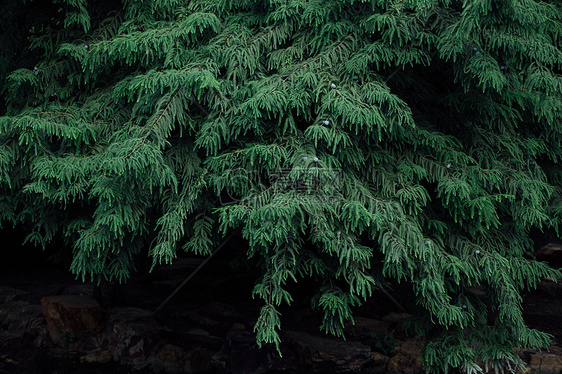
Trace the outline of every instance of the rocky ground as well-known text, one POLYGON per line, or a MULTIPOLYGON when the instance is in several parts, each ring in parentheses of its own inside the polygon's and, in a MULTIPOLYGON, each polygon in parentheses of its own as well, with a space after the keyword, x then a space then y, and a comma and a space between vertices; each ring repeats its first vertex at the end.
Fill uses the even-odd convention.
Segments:
MULTIPOLYGON (((7 271, 0 278, 0 373, 179 373, 281 373, 285 374, 315 372, 345 373, 352 372, 406 374, 424 373, 420 356, 422 340, 404 334, 403 325, 410 315, 400 310, 400 305, 382 293, 376 297, 381 301, 356 311, 355 326, 348 328, 347 342, 318 332, 322 316, 307 308, 305 301, 296 300, 293 308, 283 310, 282 358, 273 347, 257 348, 252 330, 262 303, 250 299, 251 282, 246 282, 244 276, 231 272, 222 276, 204 270, 177 293, 172 300, 155 313, 156 309, 201 261, 197 259, 181 259, 172 266, 159 268, 149 276, 135 277, 125 286, 103 285, 101 306, 95 299, 92 285, 79 283, 64 271, 42 268, 27 272, 7 271)), ((562 286, 545 280, 537 292, 525 296, 525 318, 530 325, 555 335, 557 339, 549 352, 521 352, 522 357, 528 362, 531 373, 562 374, 562 324, 559 319, 562 308, 562 286)))

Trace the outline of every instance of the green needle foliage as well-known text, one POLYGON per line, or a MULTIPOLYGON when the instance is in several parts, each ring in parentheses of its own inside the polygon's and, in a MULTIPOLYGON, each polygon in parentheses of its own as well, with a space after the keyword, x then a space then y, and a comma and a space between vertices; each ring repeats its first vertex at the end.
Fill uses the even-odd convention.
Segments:
POLYGON ((3 2, 0 9, 0 76, 3 101, 0 105, 0 224, 29 224, 28 240, 40 245, 62 237, 74 250, 70 270, 80 278, 126 280, 140 251, 148 246, 154 263, 171 262, 180 250, 207 255, 235 228, 248 243, 247 256, 259 259, 262 272, 253 293, 265 302, 255 328, 259 344, 278 343, 282 317, 276 307, 293 299, 286 286, 309 276, 320 283, 312 306, 325 312, 321 330, 342 337, 344 322, 353 321, 352 312, 390 279, 410 283, 420 308, 416 329, 428 338, 423 352, 427 373, 445 373, 455 368, 467 373, 483 372, 486 367, 501 371, 523 364, 511 348, 538 348, 548 346, 551 336, 527 327, 522 317, 521 290, 534 288, 542 277, 559 275, 548 267, 523 256, 532 250, 531 230, 560 228, 562 205, 560 160, 562 156, 562 2, 525 0, 190 0, 137 1, 40 0, 3 2))

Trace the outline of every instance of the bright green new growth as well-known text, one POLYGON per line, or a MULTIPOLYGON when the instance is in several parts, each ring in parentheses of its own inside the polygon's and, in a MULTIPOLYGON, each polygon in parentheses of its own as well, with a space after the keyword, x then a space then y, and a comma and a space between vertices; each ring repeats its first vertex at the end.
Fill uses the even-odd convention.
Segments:
MULTIPOLYGON (((522 364, 512 348, 546 347, 551 337, 524 325, 520 290, 534 288, 541 278, 559 274, 522 255, 532 250, 531 229, 559 228, 561 215, 562 101, 561 3, 526 0, 407 1, 277 0, 108 1, 58 0, 60 10, 52 20, 41 18, 33 26, 25 64, 17 65, 7 52, 0 56, 0 76, 5 103, 0 113, 0 222, 33 224, 28 239, 40 245, 62 235, 73 248, 72 272, 83 278, 127 279, 135 256, 147 245, 154 262, 172 262, 178 250, 208 255, 232 229, 240 229, 248 244, 248 257, 260 257, 263 273, 253 292, 265 302, 255 327, 258 343, 278 343, 282 319, 276 307, 293 300, 285 285, 308 276, 322 283, 312 305, 325 313, 321 330, 342 337, 344 322, 353 321, 352 308, 366 301, 387 278, 410 283, 421 308, 416 328, 429 339, 423 352, 427 373, 447 372, 456 367, 468 373, 482 372, 479 361, 499 371, 522 364), (468 287, 482 287, 487 296, 477 298, 468 287)), ((6 5, 0 14, 8 20, 29 5, 6 5)))

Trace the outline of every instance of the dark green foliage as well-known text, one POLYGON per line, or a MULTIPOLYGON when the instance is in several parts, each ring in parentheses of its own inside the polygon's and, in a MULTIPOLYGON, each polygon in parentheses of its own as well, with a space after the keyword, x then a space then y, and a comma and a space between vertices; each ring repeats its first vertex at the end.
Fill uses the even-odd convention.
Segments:
POLYGON ((73 248, 72 272, 83 278, 128 279, 135 257, 148 246, 154 262, 171 262, 181 250, 208 255, 232 229, 240 229, 248 244, 247 256, 259 259, 263 273, 253 292, 265 302, 255 328, 259 343, 278 343, 282 319, 276 307, 293 299, 285 286, 306 276, 319 280, 313 306, 324 311, 323 331, 342 336, 344 323, 353 319, 351 312, 389 279, 411 283, 420 308, 417 329, 429 338, 423 355, 428 373, 448 372, 454 367, 470 373, 481 372, 479 361, 499 371, 522 363, 511 348, 546 347, 551 337, 526 327, 521 315, 521 290, 533 288, 542 277, 559 274, 523 255, 532 251, 531 229, 559 229, 561 216, 562 100, 561 3, 526 0, 429 0, 409 1, 275 0, 111 1, 61 0, 54 5, 38 1, 2 5, 0 72, 3 98, 0 121, 0 224, 28 224, 29 240, 40 245, 60 236, 73 248), (15 28, 20 16, 34 12, 43 16, 15 28))

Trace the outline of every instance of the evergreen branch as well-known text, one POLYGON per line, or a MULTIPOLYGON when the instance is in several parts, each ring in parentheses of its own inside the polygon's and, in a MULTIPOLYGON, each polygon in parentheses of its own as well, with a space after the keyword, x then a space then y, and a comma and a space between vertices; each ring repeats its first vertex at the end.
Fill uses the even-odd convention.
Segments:
MULTIPOLYGON (((350 33, 331 49, 323 54, 318 55, 318 56, 302 65, 291 73, 293 76, 301 70, 325 56, 328 55, 334 51, 344 43, 346 38, 349 38, 352 34, 350 33)), ((268 95, 275 91, 284 83, 289 79, 289 75, 285 79, 270 91, 265 95, 268 95)))
POLYGON ((142 139, 142 141, 132 150, 126 155, 122 159, 126 159, 128 158, 137 150, 143 145, 145 144, 146 140, 154 128, 158 123, 160 120, 164 115, 170 106, 170 105, 173 100, 179 93, 182 89, 180 86, 172 96, 168 102, 166 106, 162 112, 153 124, 152 124, 147 133, 142 139))
POLYGON ((49 65, 47 65, 43 67, 41 67, 41 70, 47 70, 55 67, 55 66, 63 64, 68 62, 68 60, 61 60, 49 65))
POLYGON ((96 124, 98 116, 114 101, 114 98, 111 98, 96 114, 92 122, 92 123, 96 124))
MULTIPOLYGON (((532 233, 544 227, 558 231, 562 215, 559 205, 562 175, 557 164, 562 157, 560 50, 562 9, 532 0, 492 7, 491 2, 350 2, 314 0, 294 3, 253 1, 128 2, 118 5, 66 0, 66 14, 31 22, 32 40, 13 26, 28 4, 0 6, 5 28, 0 27, 0 39, 7 48, 0 62, 0 79, 4 99, 0 106, 0 226, 4 221, 33 227, 26 240, 42 245, 62 237, 73 246, 70 271, 81 277, 125 280, 146 244, 153 263, 174 261, 179 250, 213 254, 217 231, 224 235, 242 229, 246 257, 263 272, 252 293, 265 301, 254 329, 259 345, 274 343, 279 349, 281 321, 277 306, 294 298, 285 285, 312 277, 324 281, 312 303, 323 311, 322 331, 343 336, 345 321, 353 321, 353 308, 371 301, 373 289, 390 281, 408 281, 417 304, 418 331, 428 339, 422 353, 427 374, 459 371, 482 373, 486 364, 498 371, 518 367, 522 362, 513 349, 544 348, 552 337, 526 327, 521 310, 521 290, 535 288, 543 277, 560 275, 542 263, 526 259, 533 247, 532 233)), ((48 1, 35 4, 33 8, 47 10, 48 1)), ((387 294, 401 311, 405 308, 387 294)))

